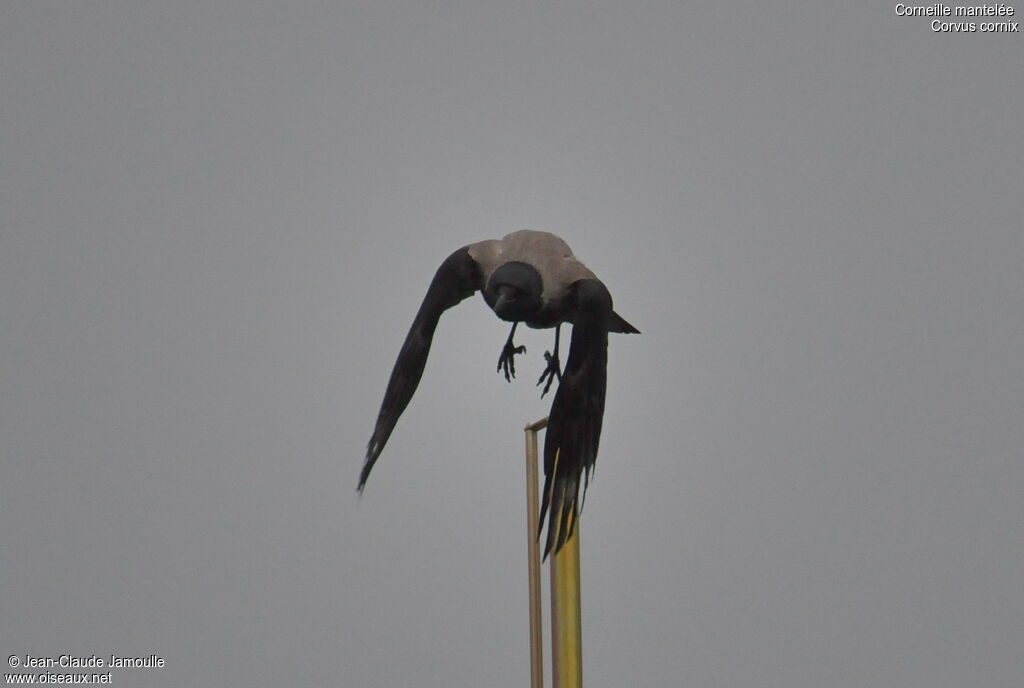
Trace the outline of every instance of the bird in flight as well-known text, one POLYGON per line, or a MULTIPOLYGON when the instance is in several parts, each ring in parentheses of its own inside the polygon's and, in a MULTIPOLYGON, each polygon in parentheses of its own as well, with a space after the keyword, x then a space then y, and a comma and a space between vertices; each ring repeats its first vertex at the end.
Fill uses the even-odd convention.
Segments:
POLYGON ((516 328, 521 321, 531 328, 555 328, 554 351, 545 353, 547 365, 537 384, 545 383, 542 398, 557 377, 559 381, 549 415, 544 448, 544 484, 540 517, 541 532, 548 517, 548 532, 543 556, 560 549, 574 529, 582 479, 584 496, 596 460, 605 402, 608 333, 640 333, 613 310, 612 298, 604 284, 574 256, 565 241, 551 233, 521 229, 498 240, 484 240, 455 250, 438 268, 395 362, 360 475, 358 489, 361 494, 370 472, 419 383, 441 313, 478 291, 497 316, 513 325, 499 356, 497 368, 509 382, 515 375, 515 355, 525 353, 525 347, 513 344, 516 328), (561 324, 572 323, 572 335, 565 370, 561 370, 558 348, 561 324))

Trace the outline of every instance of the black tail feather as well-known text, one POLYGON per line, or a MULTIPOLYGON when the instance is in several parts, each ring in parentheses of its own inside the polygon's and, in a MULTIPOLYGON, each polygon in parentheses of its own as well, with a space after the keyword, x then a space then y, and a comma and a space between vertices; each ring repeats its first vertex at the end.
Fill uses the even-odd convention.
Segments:
POLYGON ((639 330, 623 319, 623 318, 613 311, 610 315, 608 329, 609 332, 630 334, 640 334, 639 330))

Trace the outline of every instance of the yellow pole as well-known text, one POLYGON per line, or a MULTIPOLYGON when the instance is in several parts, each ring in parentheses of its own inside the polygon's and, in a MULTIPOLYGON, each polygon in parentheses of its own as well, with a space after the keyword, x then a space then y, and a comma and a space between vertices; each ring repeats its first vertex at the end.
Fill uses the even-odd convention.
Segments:
MULTIPOLYGON (((552 670, 554 688, 582 688, 582 635, 580 581, 579 524, 577 520, 572 537, 568 538, 559 552, 551 555, 550 573, 552 670)), ((538 478, 538 432, 547 426, 548 418, 526 425, 527 447, 528 552, 530 569, 531 674, 531 688, 543 688, 542 672, 540 578, 539 546, 537 540, 539 514, 537 490, 538 478)))
POLYGON ((531 688, 543 688, 542 614, 541 609, 540 569, 539 545, 537 536, 539 519, 538 488, 538 432, 546 426, 547 418, 525 426, 526 442, 527 506, 529 589, 531 688))
POLYGON ((568 538, 560 551, 552 555, 550 570, 551 577, 553 688, 582 688, 582 639, 581 618, 579 524, 577 520, 572 536, 568 538))

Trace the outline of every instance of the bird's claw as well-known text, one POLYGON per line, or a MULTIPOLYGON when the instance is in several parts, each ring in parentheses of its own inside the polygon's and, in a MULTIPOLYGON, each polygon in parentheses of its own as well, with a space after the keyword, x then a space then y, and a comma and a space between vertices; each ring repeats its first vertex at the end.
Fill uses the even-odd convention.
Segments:
POLYGON ((542 391, 542 398, 546 395, 556 377, 561 381, 561 374, 559 358, 556 354, 546 351, 543 356, 547 362, 547 366, 540 377, 537 382, 537 387, 546 381, 546 383, 542 391))
POLYGON ((497 368, 497 372, 503 372, 506 380, 510 382, 515 376, 514 356, 518 354, 522 354, 526 352, 526 348, 523 344, 517 347, 510 341, 505 344, 499 357, 497 368))

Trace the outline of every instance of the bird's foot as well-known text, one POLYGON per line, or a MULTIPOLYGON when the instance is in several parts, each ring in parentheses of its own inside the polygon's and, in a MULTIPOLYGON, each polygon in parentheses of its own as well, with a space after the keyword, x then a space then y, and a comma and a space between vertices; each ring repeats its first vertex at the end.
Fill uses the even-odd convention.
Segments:
POLYGON ((514 346, 511 338, 511 336, 504 346, 498 360, 497 372, 503 372, 506 380, 510 382, 515 376, 514 356, 518 354, 522 354, 526 352, 526 348, 524 345, 514 346))
POLYGON ((559 359, 557 353, 553 354, 550 352, 546 351, 544 357, 547 362, 547 366, 538 380, 537 384, 538 386, 547 381, 542 391, 542 398, 546 395, 556 377, 561 381, 561 372, 559 359))

